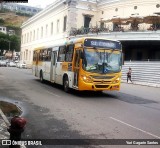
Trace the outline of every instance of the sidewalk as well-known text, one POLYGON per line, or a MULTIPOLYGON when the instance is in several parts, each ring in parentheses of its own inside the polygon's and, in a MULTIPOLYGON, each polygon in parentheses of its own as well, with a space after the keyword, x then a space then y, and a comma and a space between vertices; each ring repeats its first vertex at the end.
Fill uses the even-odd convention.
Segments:
POLYGON ((4 114, 3 113, 1 109, 0 110, 0 139, 9 139, 9 135, 10 135, 7 130, 7 126, 11 125, 10 124, 8 120, 4 114))

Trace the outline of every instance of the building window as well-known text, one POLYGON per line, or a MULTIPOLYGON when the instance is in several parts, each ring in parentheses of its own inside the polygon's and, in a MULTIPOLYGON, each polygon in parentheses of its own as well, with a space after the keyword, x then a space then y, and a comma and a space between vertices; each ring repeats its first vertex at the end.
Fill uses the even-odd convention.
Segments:
POLYGON ((33 42, 35 39, 35 31, 34 29, 33 38, 33 42))
POLYGON ((23 45, 23 36, 22 34, 21 42, 23 45))
POLYGON ((67 16, 65 16, 64 19, 63 31, 65 32, 66 30, 67 20, 67 16))
POLYGON ((90 20, 91 22, 91 17, 87 15, 85 15, 84 18, 84 28, 89 28, 90 20))
POLYGON ((104 14, 104 11, 100 12, 103 14, 104 14))
POLYGON ((43 38, 43 27, 41 27, 41 38, 43 38))
POLYGON ((37 10, 35 9, 33 9, 33 12, 37 12, 37 10))
POLYGON ((29 39, 31 43, 32 39, 32 32, 30 32, 30 39, 29 39))
POLYGON ((158 4, 157 3, 156 8, 159 8, 160 6, 160 4, 158 4))
POLYGON ((48 25, 46 25, 46 37, 48 33, 48 25))
POLYGON ((30 32, 30 41, 32 41, 32 32, 30 32))
POLYGON ((59 33, 59 26, 60 28, 59 24, 60 26, 60 21, 58 19, 57 22, 57 33, 59 33))
POLYGON ((26 60, 28 60, 28 50, 26 50, 26 60))
POLYGON ((25 61, 25 50, 23 53, 23 58, 25 61))
POLYGON ((23 7, 20 9, 24 11, 27 9, 23 7))
POLYGON ((103 29, 105 28, 105 26, 104 22, 100 22, 100 28, 103 29))
POLYGON ((51 35, 53 35, 53 21, 51 24, 51 35))
POLYGON ((137 6, 134 6, 134 9, 137 9, 137 6))
POLYGON ((31 51, 29 51, 29 61, 31 58, 31 51))
POLYGON ((29 41, 29 33, 27 33, 27 44, 29 41))
POLYGON ((25 44, 26 42, 26 35, 25 33, 24 42, 25 44))
POLYGON ((39 38, 39 27, 37 30, 37 41, 39 38))
POLYGON ((116 8, 115 10, 117 13, 118 9, 118 8, 116 8))

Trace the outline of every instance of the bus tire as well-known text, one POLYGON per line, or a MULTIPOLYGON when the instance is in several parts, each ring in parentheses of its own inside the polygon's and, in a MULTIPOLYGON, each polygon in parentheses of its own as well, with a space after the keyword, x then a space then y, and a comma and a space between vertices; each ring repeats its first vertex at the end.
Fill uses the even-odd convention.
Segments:
POLYGON ((43 77, 43 73, 44 72, 40 71, 40 80, 42 84, 44 81, 43 77))
POLYGON ((68 76, 65 76, 63 81, 63 85, 64 91, 68 93, 69 91, 69 83, 68 76))

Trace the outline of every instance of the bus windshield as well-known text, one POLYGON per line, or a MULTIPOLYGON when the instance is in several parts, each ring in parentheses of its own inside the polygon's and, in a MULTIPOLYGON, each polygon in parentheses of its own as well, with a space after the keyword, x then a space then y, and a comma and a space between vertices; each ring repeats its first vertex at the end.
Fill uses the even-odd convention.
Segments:
POLYGON ((95 73, 99 73, 103 74, 110 73, 120 72, 121 70, 121 64, 122 66, 121 57, 121 51, 114 49, 104 49, 88 48, 84 48, 83 68, 85 71, 95 73))

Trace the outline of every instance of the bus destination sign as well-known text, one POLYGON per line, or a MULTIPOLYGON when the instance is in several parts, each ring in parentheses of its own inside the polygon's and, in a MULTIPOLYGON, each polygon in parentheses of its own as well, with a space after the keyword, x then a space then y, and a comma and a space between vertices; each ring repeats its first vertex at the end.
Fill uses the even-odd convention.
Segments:
POLYGON ((116 49, 121 49, 121 44, 118 42, 111 41, 107 40, 95 39, 86 39, 84 42, 84 46, 89 47, 105 48, 116 49))

